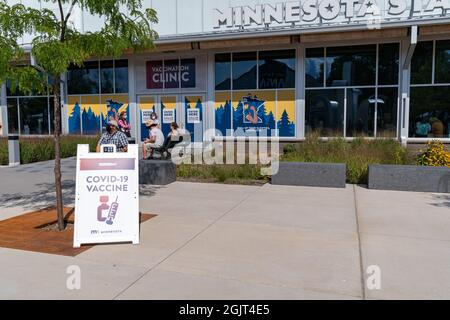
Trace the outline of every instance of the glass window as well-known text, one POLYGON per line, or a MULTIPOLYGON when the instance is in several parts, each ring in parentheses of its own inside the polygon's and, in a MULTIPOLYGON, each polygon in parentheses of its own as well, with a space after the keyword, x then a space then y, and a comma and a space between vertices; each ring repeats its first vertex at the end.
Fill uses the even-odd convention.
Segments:
POLYGON ((215 59, 215 90, 231 90, 231 53, 226 53, 224 54, 216 54, 215 59))
POLYGON ((115 63, 115 93, 128 93, 129 89, 128 85, 128 60, 116 60, 115 63))
POLYGON ((428 84, 432 82, 432 66, 433 48, 433 44, 432 40, 427 42, 419 42, 416 46, 411 63, 411 83, 416 84, 428 84))
POLYGON ((375 85, 376 63, 376 45, 368 45, 364 46, 351 46, 327 48, 327 86, 356 86, 375 85))
POLYGON ((49 134, 48 129, 48 101, 47 97, 40 97, 36 98, 19 98, 20 116, 21 134, 37 134, 41 135, 49 134))
POLYGON ((398 84, 399 74, 399 43, 392 43, 390 44, 379 44, 379 60, 378 81, 380 85, 391 85, 398 84))
POLYGON ((82 68, 72 67, 68 70, 67 79, 68 94, 99 94, 99 70, 98 61, 94 61, 92 62, 85 62, 82 68))
POLYGON ((8 132, 12 134, 18 134, 19 132, 18 112, 17 103, 17 98, 8 98, 7 101, 8 122, 8 132))
POLYGON ((410 112, 409 133, 410 137, 427 138, 450 138, 450 86, 431 86, 429 87, 412 87, 411 90, 410 112))
POLYGON ((306 90, 306 102, 305 117, 306 133, 318 131, 321 136, 328 137, 343 136, 344 108, 344 89, 321 89, 319 90, 306 90))
POLYGON ((233 90, 250 89, 256 89, 256 77, 257 71, 256 52, 247 52, 243 53, 233 53, 233 90))
POLYGON ((102 94, 107 93, 114 93, 114 73, 113 62, 112 60, 108 60, 106 61, 100 61, 100 65, 101 87, 101 92, 102 94))
POLYGON ((381 137, 390 138, 397 136, 397 124, 398 102, 398 88, 397 87, 393 88, 378 88, 377 111, 377 137, 381 137))
POLYGON ((348 88, 347 93, 346 127, 346 137, 366 136, 373 137, 374 135, 374 120, 376 99, 375 94, 375 89, 371 88, 367 89, 354 88, 352 89, 348 88))
POLYGON ((450 39, 445 41, 436 41, 436 45, 435 76, 435 83, 450 83, 450 39))
POLYGON ((285 50, 283 51, 265 51, 259 52, 259 89, 293 88, 295 88, 295 50, 285 50))
POLYGON ((324 60, 324 48, 313 48, 311 49, 306 49, 305 70, 305 75, 306 87, 324 87, 324 72, 325 74, 324 65, 325 67, 324 60))

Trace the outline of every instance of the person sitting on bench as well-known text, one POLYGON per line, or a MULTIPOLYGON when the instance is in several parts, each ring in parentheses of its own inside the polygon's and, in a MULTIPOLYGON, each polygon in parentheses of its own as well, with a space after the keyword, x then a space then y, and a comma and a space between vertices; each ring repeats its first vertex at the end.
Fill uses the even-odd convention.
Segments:
POLYGON ((150 130, 149 138, 144 140, 143 149, 143 158, 146 159, 151 158, 154 150, 155 149, 162 147, 164 143, 164 135, 160 128, 159 127, 157 122, 152 120, 150 120, 145 123, 146 127, 150 130))

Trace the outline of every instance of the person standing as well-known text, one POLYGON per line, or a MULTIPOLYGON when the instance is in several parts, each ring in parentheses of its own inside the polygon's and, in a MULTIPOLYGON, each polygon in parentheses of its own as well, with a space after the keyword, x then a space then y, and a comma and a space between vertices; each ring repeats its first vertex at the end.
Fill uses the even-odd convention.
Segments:
POLYGON ((118 123, 114 120, 110 120, 106 127, 106 131, 101 137, 98 143, 97 148, 97 152, 100 152, 101 145, 115 145, 118 152, 128 152, 128 141, 127 137, 124 133, 120 131, 118 127, 118 123))
POLYGON ((123 132, 129 139, 131 136, 131 131, 130 133, 131 127, 131 126, 127 121, 126 111, 122 111, 119 116, 118 123, 119 128, 121 132, 123 132))

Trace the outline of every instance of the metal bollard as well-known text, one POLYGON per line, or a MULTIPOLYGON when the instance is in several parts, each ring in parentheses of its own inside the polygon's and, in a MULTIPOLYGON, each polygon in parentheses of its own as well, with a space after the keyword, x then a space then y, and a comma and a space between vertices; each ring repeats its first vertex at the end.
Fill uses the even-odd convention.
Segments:
POLYGON ((9 161, 9 166, 15 166, 20 165, 20 153, 19 140, 19 136, 17 135, 9 135, 8 137, 8 141, 9 161))

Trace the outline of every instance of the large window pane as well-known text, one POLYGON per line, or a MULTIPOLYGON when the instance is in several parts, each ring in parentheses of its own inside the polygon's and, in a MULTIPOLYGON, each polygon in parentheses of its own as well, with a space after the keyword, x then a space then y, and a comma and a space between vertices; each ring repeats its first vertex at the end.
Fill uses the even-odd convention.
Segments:
POLYGON ((392 43, 390 44, 379 44, 379 65, 378 80, 380 85, 385 85, 398 84, 399 74, 399 43, 392 43))
POLYGON ((18 134, 19 132, 18 112, 17 103, 17 98, 8 98, 7 101, 8 122, 8 132, 11 134, 18 134))
POLYGON ((324 87, 324 72, 325 74, 324 65, 324 48, 313 48, 311 49, 306 49, 305 70, 306 75, 305 76, 306 83, 306 87, 324 87))
POLYGON ((265 51, 259 52, 259 89, 293 88, 295 88, 295 50, 285 50, 283 51, 265 51))
POLYGON ((347 100, 346 123, 346 137, 366 136, 373 137, 374 135, 374 119, 376 98, 375 97, 375 89, 362 89, 358 88, 352 89, 348 88, 347 91, 347 100))
POLYGON ((327 86, 356 86, 375 85, 376 63, 376 45, 367 45, 365 46, 351 46, 327 48, 327 86))
POLYGON ((224 54, 216 54, 215 59, 215 90, 231 90, 231 53, 226 53, 224 54))
POLYGON ((20 117, 21 127, 21 134, 40 134, 48 134, 48 101, 47 97, 40 98, 19 98, 20 117))
POLYGON ((343 136, 344 104, 344 89, 339 89, 335 90, 331 89, 325 89, 321 90, 306 90, 306 113, 305 118, 306 128, 306 133, 309 133, 318 131, 320 135, 326 137, 343 136))
POLYGON ((128 78, 128 60, 116 60, 115 63, 115 93, 128 93, 129 89, 128 78))
POLYGON ((445 41, 437 41, 436 44, 435 79, 435 83, 450 83, 450 39, 445 41))
POLYGON ((432 40, 427 42, 419 42, 416 47, 413 56, 411 63, 411 83, 416 84, 428 84, 432 82, 432 70, 433 44, 432 40))
POLYGON ((108 60, 106 61, 100 61, 100 65, 101 85, 101 92, 102 94, 109 93, 114 93, 114 73, 113 62, 112 60, 108 60))
POLYGON ((68 72, 67 77, 68 94, 99 94, 99 69, 98 61, 93 62, 85 62, 83 68, 71 67, 68 72))
POLYGON ((248 52, 244 53, 233 53, 233 90, 248 89, 256 89, 256 75, 257 73, 256 52, 248 52))
POLYGON ((378 88, 377 113, 377 137, 389 137, 389 138, 397 136, 397 124, 398 102, 398 88, 397 87, 393 88, 378 88))
POLYGON ((433 87, 412 87, 411 90, 410 113, 409 132, 410 137, 416 137, 423 138, 427 137, 438 138, 450 138, 450 86, 437 86, 433 87))

